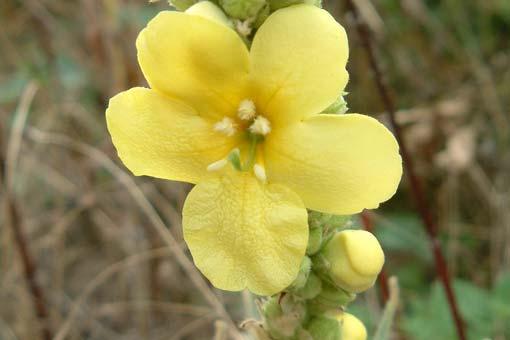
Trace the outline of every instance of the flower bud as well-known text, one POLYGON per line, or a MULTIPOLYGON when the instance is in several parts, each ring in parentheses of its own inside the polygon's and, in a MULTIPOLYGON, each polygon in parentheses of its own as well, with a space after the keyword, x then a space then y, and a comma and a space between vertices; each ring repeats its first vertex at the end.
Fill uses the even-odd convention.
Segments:
POLYGON ((201 1, 188 8, 185 12, 189 14, 196 15, 230 27, 233 27, 232 23, 225 14, 218 6, 213 3, 209 1, 201 1))
POLYGON ((341 340, 367 340, 367 332, 365 327, 363 323, 357 318, 353 315, 345 312, 341 314, 336 318, 340 321, 341 327, 341 340))
POLYGON ((321 252, 325 261, 329 263, 329 269, 328 274, 335 284, 349 292, 358 293, 366 290, 373 285, 384 263, 384 253, 379 243, 373 234, 363 230, 344 230, 334 235, 321 252))
POLYGON ((255 18, 266 3, 265 0, 220 0, 219 2, 221 6, 229 16, 236 19, 245 20, 251 18, 255 18))

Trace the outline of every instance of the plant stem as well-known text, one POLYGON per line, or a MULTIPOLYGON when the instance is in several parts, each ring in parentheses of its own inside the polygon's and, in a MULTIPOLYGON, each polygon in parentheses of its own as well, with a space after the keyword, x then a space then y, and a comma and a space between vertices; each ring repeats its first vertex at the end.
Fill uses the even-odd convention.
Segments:
POLYGON ((415 201, 416 207, 421 218, 430 242, 435 262, 436 272, 444 288, 452 317, 454 321, 457 333, 459 339, 466 340, 466 335, 465 324, 462 319, 458 306, 449 275, 447 265, 440 244, 438 237, 438 227, 425 198, 424 191, 420 181, 415 172, 413 163, 404 140, 402 130, 395 118, 395 105, 389 89, 384 80, 372 43, 370 32, 368 28, 360 16, 357 8, 352 0, 346 0, 347 9, 352 13, 355 20, 355 25, 368 58, 374 77, 379 94, 389 116, 390 122, 396 138, 399 144, 404 166, 409 183, 412 195, 415 201))

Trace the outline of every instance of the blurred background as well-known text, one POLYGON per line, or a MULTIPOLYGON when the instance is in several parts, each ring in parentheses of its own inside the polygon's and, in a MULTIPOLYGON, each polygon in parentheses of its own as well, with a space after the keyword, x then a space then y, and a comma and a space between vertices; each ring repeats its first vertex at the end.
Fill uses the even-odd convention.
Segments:
MULTIPOLYGON (((145 83, 136 61, 135 39, 139 31, 158 11, 170 8, 165 1, 150 3, 140 0, 0 0, 0 134, 1 186, 0 241, 0 339, 161 339, 207 339, 244 319, 257 316, 252 297, 247 293, 226 293, 211 288, 191 265, 181 232, 180 211, 190 186, 152 178, 134 178, 118 160, 106 128, 104 113, 109 98, 120 91, 145 83)), ((397 122, 402 126, 406 143, 439 228, 439 238, 470 339, 510 340, 510 0, 355 0, 356 4, 374 39, 378 59, 397 106, 397 122)), ((378 210, 366 213, 387 255, 385 272, 398 277, 401 290, 399 310, 395 326, 395 339, 456 339, 455 329, 441 285, 437 281, 430 243, 410 194, 408 181, 404 179, 396 196, 378 210)), ((366 113, 387 121, 360 37, 343 1, 330 0, 324 5, 347 29, 351 47, 347 101, 352 112, 366 113)), ((362 319, 371 333, 382 315, 381 292, 378 285, 358 298, 349 310, 362 319)), ((358 216, 352 220, 362 227, 358 216)))

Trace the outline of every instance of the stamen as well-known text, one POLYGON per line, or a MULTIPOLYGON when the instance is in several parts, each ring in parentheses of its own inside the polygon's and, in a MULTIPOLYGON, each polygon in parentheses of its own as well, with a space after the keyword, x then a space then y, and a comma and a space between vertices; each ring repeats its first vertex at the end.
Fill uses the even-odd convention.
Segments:
POLYGON ((245 99, 240 102, 238 109, 238 117, 243 120, 249 120, 253 119, 256 115, 256 109, 255 105, 253 101, 248 99, 245 99))
POLYGON ((252 133, 261 135, 265 136, 266 135, 271 131, 271 123, 265 117, 261 116, 257 116, 257 117, 249 128, 249 129, 252 133))
POLYGON ((214 124, 214 130, 223 133, 228 136, 231 136, 235 134, 237 127, 235 123, 232 119, 228 117, 224 117, 222 120, 214 124))
POLYGON ((261 165, 259 164, 255 164, 253 167, 253 171, 257 179, 264 183, 268 180, 267 179, 265 168, 261 165))
POLYGON ((207 171, 212 172, 217 171, 223 168, 227 163, 228 162, 227 159, 223 159, 216 161, 207 166, 207 171))

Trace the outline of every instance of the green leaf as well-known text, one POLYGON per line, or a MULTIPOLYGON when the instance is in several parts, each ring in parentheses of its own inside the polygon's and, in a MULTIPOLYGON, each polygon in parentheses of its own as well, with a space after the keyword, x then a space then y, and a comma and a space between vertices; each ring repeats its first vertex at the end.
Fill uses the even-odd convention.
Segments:
MULTIPOLYGON (((411 339, 418 340, 427 340, 431 339, 440 340, 447 340, 457 338, 453 321, 442 285, 435 281, 429 294, 415 299, 411 304, 410 312, 406 314, 402 320, 402 327, 411 339)), ((491 338, 492 332, 492 319, 490 294, 485 290, 476 286, 469 282, 455 279, 454 288, 461 314, 468 325, 468 339, 476 339, 491 338)))

